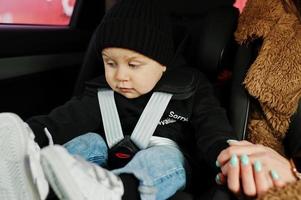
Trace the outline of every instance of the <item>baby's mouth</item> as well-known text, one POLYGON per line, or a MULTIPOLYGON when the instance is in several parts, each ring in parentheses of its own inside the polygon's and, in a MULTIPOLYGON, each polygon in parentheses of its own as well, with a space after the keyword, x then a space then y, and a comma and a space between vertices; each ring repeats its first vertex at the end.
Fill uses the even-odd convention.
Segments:
POLYGON ((124 93, 128 93, 132 92, 133 89, 131 88, 122 87, 118 87, 118 90, 124 93))

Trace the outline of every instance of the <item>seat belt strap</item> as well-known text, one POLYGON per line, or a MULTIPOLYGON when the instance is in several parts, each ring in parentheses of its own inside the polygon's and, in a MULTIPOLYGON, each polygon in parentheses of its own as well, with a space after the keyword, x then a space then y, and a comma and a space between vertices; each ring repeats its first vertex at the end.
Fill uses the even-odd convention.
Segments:
POLYGON ((144 149, 148 146, 150 139, 154 132, 167 106, 172 96, 172 94, 160 92, 154 92, 151 97, 143 111, 143 112, 138 121, 130 138, 140 149, 144 149))
MULTIPOLYGON (((143 112, 138 121, 130 138, 140 149, 144 149, 148 146, 150 139, 154 132, 172 96, 172 94, 160 92, 154 92, 151 97, 143 111, 143 112)), ((119 117, 118 114, 114 97, 114 90, 98 90, 98 97, 104 129, 106 138, 109 148, 113 147, 113 146, 119 142, 124 138, 119 117)))
POLYGON ((114 91, 112 90, 99 90, 98 93, 98 98, 101 111, 101 115, 103 123, 106 140, 109 148, 110 148, 119 142, 124 138, 118 113, 115 102, 114 95, 114 91))

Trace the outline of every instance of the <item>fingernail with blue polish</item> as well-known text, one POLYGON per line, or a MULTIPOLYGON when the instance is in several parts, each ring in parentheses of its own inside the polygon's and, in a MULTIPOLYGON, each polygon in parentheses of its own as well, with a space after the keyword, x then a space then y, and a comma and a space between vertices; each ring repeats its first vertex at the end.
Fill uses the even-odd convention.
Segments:
POLYGON ((219 174, 217 174, 215 178, 216 183, 220 185, 222 184, 221 181, 219 174))
POLYGON ((230 139, 226 141, 228 142, 226 143, 230 144, 233 143, 231 144, 236 143, 239 141, 237 140, 230 139))
POLYGON ((220 165, 220 164, 218 160, 217 159, 215 163, 216 167, 218 167, 219 169, 220 165))
POLYGON ((226 143, 233 143, 238 142, 238 140, 234 140, 230 139, 226 141, 228 142, 226 143))
POLYGON ((273 180, 278 180, 280 178, 278 174, 275 170, 271 170, 271 175, 273 180))
POLYGON ((249 159, 248 155, 244 154, 240 157, 240 158, 242 165, 245 166, 249 164, 249 159))
POLYGON ((231 166, 235 167, 236 165, 237 167, 238 160, 237 156, 235 155, 237 154, 233 154, 231 157, 230 162, 231 166))
POLYGON ((257 160, 254 162, 254 166, 255 172, 260 172, 262 170, 262 166, 260 161, 258 160, 257 160))

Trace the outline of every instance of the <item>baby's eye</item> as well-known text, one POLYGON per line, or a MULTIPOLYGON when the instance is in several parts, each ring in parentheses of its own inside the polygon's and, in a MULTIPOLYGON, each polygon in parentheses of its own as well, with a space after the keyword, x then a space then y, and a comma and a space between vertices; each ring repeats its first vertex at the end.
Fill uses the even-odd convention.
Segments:
POLYGON ((115 65, 114 62, 106 62, 106 65, 112 67, 116 66, 115 65))
POLYGON ((130 62, 129 67, 134 68, 138 67, 136 66, 138 65, 132 64, 130 62))
POLYGON ((127 65, 131 68, 136 68, 140 66, 142 64, 138 63, 130 63, 127 65))

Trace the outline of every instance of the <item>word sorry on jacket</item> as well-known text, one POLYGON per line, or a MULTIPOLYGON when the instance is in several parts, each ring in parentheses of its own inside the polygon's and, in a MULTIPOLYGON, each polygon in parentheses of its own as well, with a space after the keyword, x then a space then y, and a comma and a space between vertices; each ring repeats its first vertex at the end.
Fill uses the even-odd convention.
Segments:
POLYGON ((170 111, 169 115, 167 116, 169 117, 159 122, 159 125, 165 125, 176 122, 177 120, 187 122, 188 120, 188 118, 186 117, 181 116, 176 114, 175 113, 174 111, 170 111))

